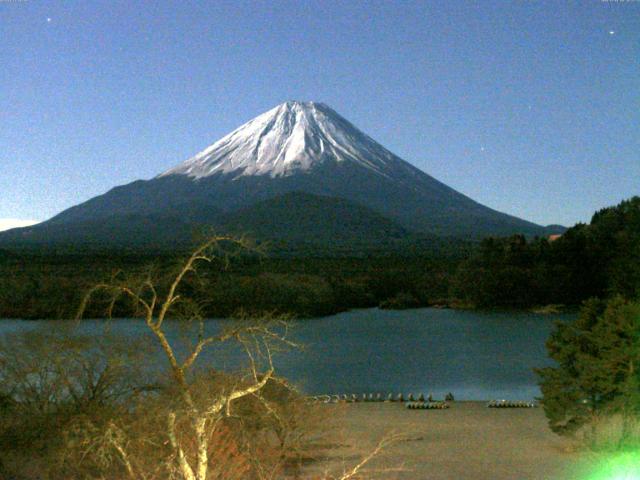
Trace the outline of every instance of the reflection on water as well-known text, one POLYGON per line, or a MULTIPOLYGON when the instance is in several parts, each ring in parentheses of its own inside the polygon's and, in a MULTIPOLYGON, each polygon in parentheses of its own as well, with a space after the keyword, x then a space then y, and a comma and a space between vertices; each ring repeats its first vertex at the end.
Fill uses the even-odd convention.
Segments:
MULTIPOLYGON (((438 399, 451 390, 457 399, 489 399, 493 398, 530 399, 540 394, 531 368, 550 365, 544 345, 556 319, 569 320, 573 315, 541 315, 525 313, 494 313, 430 309, 395 311, 369 309, 343 313, 334 316, 297 322, 290 335, 304 346, 304 350, 281 353, 275 360, 278 373, 288 378, 308 393, 396 393, 432 394, 438 399)), ((235 369, 243 354, 236 348, 228 345, 220 355, 202 357, 202 365, 218 368, 235 369)), ((148 334, 142 320, 116 320, 108 323, 111 331, 120 334, 123 341, 148 334)), ((56 321, 28 322, 1 320, 0 334, 41 327, 54 328, 56 321)), ((105 321, 85 320, 78 329, 85 333, 99 334, 105 326, 105 321)), ((172 339, 189 338, 188 331, 173 321, 167 324, 172 339)), ((221 321, 209 320, 206 325, 207 334, 220 330, 221 321)), ((160 355, 149 364, 150 368, 164 368, 167 364, 160 355)))

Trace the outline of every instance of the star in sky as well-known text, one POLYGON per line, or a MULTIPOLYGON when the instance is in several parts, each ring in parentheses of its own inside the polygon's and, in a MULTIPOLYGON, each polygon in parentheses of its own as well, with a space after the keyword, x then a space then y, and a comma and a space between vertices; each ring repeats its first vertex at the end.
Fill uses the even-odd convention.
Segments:
POLYGON ((48 16, 46 20, 47 22, 48 23, 49 23, 53 20, 49 17, 48 16))

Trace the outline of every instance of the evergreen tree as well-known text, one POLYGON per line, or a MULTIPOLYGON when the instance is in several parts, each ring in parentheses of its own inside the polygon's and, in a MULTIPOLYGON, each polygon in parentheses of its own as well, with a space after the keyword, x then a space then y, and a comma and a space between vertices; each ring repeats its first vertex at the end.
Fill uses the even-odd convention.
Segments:
POLYGON ((627 426, 627 420, 640 412, 639 368, 640 360, 640 305, 629 302, 618 296, 606 302, 596 299, 585 302, 577 319, 571 323, 559 323, 547 342, 550 357, 556 361, 557 366, 535 370, 539 376, 544 408, 551 429, 558 434, 571 434, 584 425, 594 425, 598 418, 605 414, 622 413, 627 426))
POLYGON ((629 432, 629 425, 631 420, 640 414, 640 384, 639 380, 640 352, 640 304, 629 303, 618 296, 610 300, 600 320, 593 329, 593 337, 599 353, 595 366, 603 378, 600 384, 601 392, 609 413, 621 413, 623 420, 623 430, 620 442, 624 442, 629 432))

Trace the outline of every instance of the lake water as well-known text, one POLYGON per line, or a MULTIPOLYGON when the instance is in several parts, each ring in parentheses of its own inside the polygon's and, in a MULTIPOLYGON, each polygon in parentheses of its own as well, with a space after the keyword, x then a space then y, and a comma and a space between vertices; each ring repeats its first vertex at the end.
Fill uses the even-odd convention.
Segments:
MULTIPOLYGON (((392 311, 373 309, 351 311, 328 317, 298 321, 291 332, 291 337, 305 346, 303 351, 294 350, 278 354, 275 364, 279 374, 287 377, 307 393, 375 393, 432 394, 438 399, 451 390, 459 400, 483 400, 500 398, 528 400, 540 395, 532 368, 551 365, 545 349, 545 342, 553 327, 554 320, 571 320, 575 315, 540 315, 528 313, 490 313, 425 308, 412 310, 392 311)), ((147 334, 143 322, 138 320, 116 320, 109 323, 109 328, 123 341, 147 334)), ((48 321, 29 322, 3 319, 0 323, 0 334, 37 328, 56 328, 56 322, 48 321)), ((209 365, 221 368, 236 364, 240 351, 226 350, 220 358, 204 356, 201 360, 209 365)), ((105 325, 105 321, 85 320, 78 329, 86 333, 99 333, 105 325)), ((172 338, 178 339, 185 331, 174 322, 166 324, 172 338)), ((220 328, 221 321, 208 320, 205 329, 212 333, 220 328)), ((163 358, 157 358, 158 365, 164 365, 163 358)))

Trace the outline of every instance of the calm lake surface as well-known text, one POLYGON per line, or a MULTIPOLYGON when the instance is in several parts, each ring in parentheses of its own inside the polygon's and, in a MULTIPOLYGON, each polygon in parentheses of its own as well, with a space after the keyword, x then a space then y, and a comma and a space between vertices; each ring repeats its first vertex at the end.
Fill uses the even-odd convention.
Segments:
MULTIPOLYGON (((304 350, 279 353, 275 361, 278 372, 310 394, 327 393, 396 393, 432 394, 438 399, 451 390, 459 400, 483 400, 500 398, 528 400, 540 395, 532 368, 552 365, 544 346, 555 320, 567 321, 576 317, 572 314, 552 315, 425 309, 390 311, 374 309, 358 310, 327 317, 297 321, 290 334, 291 338, 304 345, 304 350)), ((82 333, 99 334, 106 326, 124 342, 147 335, 143 321, 127 319, 110 321, 84 320, 78 328, 82 333)), ((0 335, 40 328, 58 328, 61 322, 0 320, 0 335)), ((243 353, 229 346, 221 355, 201 358, 204 364, 218 368, 236 366, 243 353)), ((169 322, 167 327, 174 341, 190 337, 183 326, 169 322)), ((224 321, 208 320, 205 325, 208 334, 219 330, 224 321)), ((164 368, 166 361, 160 357, 150 362, 150 368, 164 368)))

